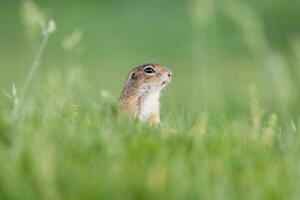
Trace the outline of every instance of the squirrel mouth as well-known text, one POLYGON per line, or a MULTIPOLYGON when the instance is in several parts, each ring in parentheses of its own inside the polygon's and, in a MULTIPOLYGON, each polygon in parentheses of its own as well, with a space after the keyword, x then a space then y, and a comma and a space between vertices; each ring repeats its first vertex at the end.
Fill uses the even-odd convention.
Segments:
POLYGON ((167 80, 163 80, 161 84, 163 86, 164 86, 171 82, 171 78, 167 80))
POLYGON ((163 81, 161 85, 163 86, 167 84, 169 81, 163 81))

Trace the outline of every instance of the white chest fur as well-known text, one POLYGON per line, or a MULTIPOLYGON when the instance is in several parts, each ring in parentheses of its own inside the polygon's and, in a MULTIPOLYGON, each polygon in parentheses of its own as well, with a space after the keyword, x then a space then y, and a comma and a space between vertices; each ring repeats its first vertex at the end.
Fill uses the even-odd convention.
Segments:
POLYGON ((143 121, 145 121, 149 118, 151 114, 160 112, 159 111, 159 106, 160 90, 156 90, 158 91, 150 92, 141 98, 140 103, 139 119, 143 121))

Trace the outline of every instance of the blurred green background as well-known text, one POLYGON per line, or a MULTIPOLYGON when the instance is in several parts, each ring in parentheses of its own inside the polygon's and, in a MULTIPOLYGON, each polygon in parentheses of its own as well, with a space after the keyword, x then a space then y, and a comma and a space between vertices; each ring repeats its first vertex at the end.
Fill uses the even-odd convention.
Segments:
POLYGON ((300 1, 290 0, 150 0, 92 0, 88 1, 64 0, 0 0, 0 199, 170 199, 279 199, 299 199, 300 171, 300 90, 300 1), (138 65, 149 62, 159 63, 173 70, 174 77, 171 85, 164 90, 162 98, 162 124, 153 128, 118 113, 115 105, 129 71, 138 65), (51 34, 37 70, 32 78, 27 78, 41 44, 45 40, 42 33, 51 18, 56 22, 57 30, 51 34), (27 91, 23 89, 26 82, 30 84, 27 91))
MULTIPOLYGON (((42 20, 54 19, 58 29, 51 37, 42 58, 42 63, 34 78, 35 83, 42 84, 44 78, 55 71, 54 75, 67 73, 73 68, 81 68, 90 90, 97 94, 104 89, 110 92, 117 99, 129 70, 140 64, 151 62, 158 63, 171 68, 174 73, 173 83, 165 92, 162 100, 164 113, 173 108, 179 113, 205 111, 217 115, 221 113, 229 117, 241 117, 248 112, 253 96, 257 95, 265 112, 276 112, 283 118, 296 117, 300 107, 300 95, 299 91, 300 77, 300 2, 291 0, 258 1, 254 0, 163 0, 132 0, 128 1, 114 0, 91 0, 87 1, 65 0, 35 0, 0 0, 0 88, 9 92, 14 82, 19 89, 24 82, 41 39, 42 20)), ((30 88, 31 92, 38 95, 33 83, 30 88)))

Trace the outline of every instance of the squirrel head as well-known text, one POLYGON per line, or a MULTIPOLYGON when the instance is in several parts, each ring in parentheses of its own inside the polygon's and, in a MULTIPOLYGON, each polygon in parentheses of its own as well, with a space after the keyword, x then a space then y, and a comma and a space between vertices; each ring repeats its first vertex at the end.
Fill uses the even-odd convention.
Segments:
POLYGON ((145 64, 140 66, 139 66, 132 70, 129 75, 125 84, 125 88, 128 87, 132 89, 135 89, 142 93, 147 91, 158 91, 165 87, 168 83, 170 83, 172 76, 172 71, 169 69, 157 64, 145 64))

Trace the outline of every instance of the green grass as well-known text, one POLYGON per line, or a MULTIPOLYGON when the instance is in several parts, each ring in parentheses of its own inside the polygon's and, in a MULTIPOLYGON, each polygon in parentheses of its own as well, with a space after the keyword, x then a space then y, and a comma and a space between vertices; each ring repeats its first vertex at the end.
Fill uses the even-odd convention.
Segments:
POLYGON ((249 108, 253 114, 244 119, 228 120, 219 118, 216 122, 211 121, 208 113, 203 113, 196 116, 189 114, 180 114, 175 111, 164 111, 162 125, 155 127, 149 127, 145 124, 136 122, 118 113, 114 98, 110 96, 92 95, 93 91, 89 90, 80 76, 80 70, 73 69, 64 75, 50 74, 37 88, 39 95, 27 96, 27 102, 20 107, 18 118, 10 118, 9 100, 6 107, 1 109, 0 148, 0 199, 158 199, 295 199, 299 196, 300 172, 299 159, 300 151, 299 124, 280 126, 276 115, 268 116, 265 120, 261 119, 257 105, 249 108))
POLYGON ((274 0, 271 7, 269 1, 238 0, 194 1, 154 0, 150 2, 145 0, 119 1, 96 0, 87 2, 60 0, 12 1, 4 3, 0 1, 0 192, 0 199, 162 199, 219 199, 226 200, 253 199, 300 199, 300 173, 300 43, 299 10, 293 0, 282 1, 274 0), (172 69, 174 76, 171 85, 164 90, 161 100, 162 123, 154 128, 138 122, 119 112, 117 105, 117 99, 127 74, 134 66, 148 62, 157 62, 172 69), (57 31, 43 39, 41 22, 46 23, 52 17, 57 25, 57 31))

